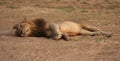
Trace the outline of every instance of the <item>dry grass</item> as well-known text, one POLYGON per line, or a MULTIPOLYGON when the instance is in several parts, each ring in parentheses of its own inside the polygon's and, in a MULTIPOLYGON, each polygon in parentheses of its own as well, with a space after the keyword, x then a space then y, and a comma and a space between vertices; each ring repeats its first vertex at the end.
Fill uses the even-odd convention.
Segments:
POLYGON ((120 27, 120 14, 119 9, 120 11, 120 4, 119 6, 120 1, 118 0, 96 0, 98 1, 92 0, 87 1, 85 0, 23 0, 25 1, 19 0, 0 0, 0 61, 119 61, 120 53, 120 39, 119 37, 120 31, 119 25, 120 27), (70 41, 58 40, 53 40, 41 37, 29 37, 23 38, 14 36, 14 31, 12 28, 13 25, 22 21, 23 19, 23 17, 27 17, 28 19, 41 18, 39 17, 44 18, 49 21, 53 21, 57 22, 61 21, 68 20, 76 22, 80 22, 82 21, 87 22, 104 30, 104 31, 108 31, 113 33, 113 36, 110 38, 105 38, 101 36, 80 36, 72 37, 71 36, 70 41))

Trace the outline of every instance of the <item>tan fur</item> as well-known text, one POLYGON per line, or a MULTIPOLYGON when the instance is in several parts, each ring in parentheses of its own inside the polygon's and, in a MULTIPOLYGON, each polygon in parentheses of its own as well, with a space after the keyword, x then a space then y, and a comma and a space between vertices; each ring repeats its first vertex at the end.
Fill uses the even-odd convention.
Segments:
MULTIPOLYGON (((43 36, 48 37, 55 39, 59 39, 64 38, 66 40, 70 39, 69 38, 69 36, 85 35, 102 35, 108 37, 112 36, 111 35, 111 33, 106 32, 99 30, 101 29, 96 28, 96 27, 81 23, 82 24, 74 23, 76 22, 66 21, 59 23, 48 22, 43 19, 34 19, 36 20, 29 21, 25 21, 19 24, 23 26, 23 28, 20 28, 21 32, 22 30, 21 37, 22 35, 25 36, 31 36, 33 34, 39 34, 39 36, 43 36), (27 29, 31 30, 28 32, 27 29)), ((15 29, 18 31, 20 29, 15 29)))

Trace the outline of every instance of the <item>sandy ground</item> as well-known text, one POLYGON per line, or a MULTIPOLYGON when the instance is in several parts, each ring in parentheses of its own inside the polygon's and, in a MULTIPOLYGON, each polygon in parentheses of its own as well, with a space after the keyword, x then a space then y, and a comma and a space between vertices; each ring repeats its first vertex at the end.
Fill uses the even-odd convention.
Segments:
POLYGON ((118 0, 71 0, 33 0, 35 1, 29 0, 0 0, 0 61, 120 61, 120 1, 118 0), (54 40, 42 37, 22 37, 24 38, 14 36, 14 30, 12 29, 13 25, 22 21, 23 21, 24 16, 25 17, 29 19, 40 18, 45 18, 46 20, 56 22, 68 20, 70 21, 79 22, 84 21, 89 23, 95 26, 100 28, 105 31, 112 32, 113 34, 111 38, 107 38, 100 36, 81 36, 70 37, 70 39, 69 41, 59 40, 54 40))

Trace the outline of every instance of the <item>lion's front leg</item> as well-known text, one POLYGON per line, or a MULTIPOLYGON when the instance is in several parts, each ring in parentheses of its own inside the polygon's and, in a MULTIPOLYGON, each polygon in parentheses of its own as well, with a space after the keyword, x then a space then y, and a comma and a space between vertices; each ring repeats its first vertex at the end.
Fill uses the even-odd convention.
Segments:
POLYGON ((50 27, 51 31, 51 34, 52 32, 51 37, 51 38, 56 39, 56 40, 61 39, 62 35, 62 32, 60 30, 58 25, 54 23, 53 24, 52 23, 50 27))
POLYGON ((62 33, 62 37, 61 38, 67 41, 69 40, 69 35, 66 33, 62 33))

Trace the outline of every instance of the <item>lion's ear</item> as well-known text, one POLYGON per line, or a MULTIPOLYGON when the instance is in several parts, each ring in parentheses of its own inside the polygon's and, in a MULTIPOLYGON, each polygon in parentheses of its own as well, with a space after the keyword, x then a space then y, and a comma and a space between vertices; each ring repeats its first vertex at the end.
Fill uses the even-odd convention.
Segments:
POLYGON ((23 20, 22 23, 29 22, 28 20, 23 20))
POLYGON ((23 21, 21 22, 28 22, 27 18, 25 17, 23 17, 23 21))

